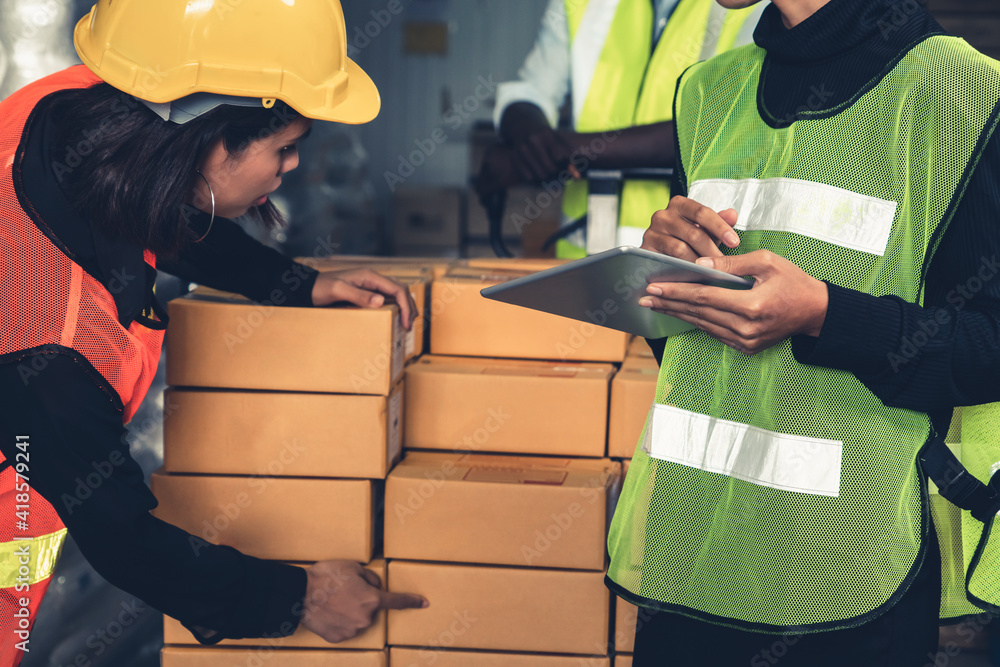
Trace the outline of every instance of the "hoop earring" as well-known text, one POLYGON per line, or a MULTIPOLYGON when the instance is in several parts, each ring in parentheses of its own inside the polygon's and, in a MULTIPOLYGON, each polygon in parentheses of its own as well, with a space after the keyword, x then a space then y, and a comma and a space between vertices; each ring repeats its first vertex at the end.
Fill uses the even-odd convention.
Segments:
POLYGON ((211 202, 212 208, 210 222, 208 228, 203 236, 195 241, 193 243, 198 243, 202 241, 206 238, 210 231, 214 222, 216 206, 214 192, 208 180, 200 171, 195 171, 204 181, 210 192, 211 202))

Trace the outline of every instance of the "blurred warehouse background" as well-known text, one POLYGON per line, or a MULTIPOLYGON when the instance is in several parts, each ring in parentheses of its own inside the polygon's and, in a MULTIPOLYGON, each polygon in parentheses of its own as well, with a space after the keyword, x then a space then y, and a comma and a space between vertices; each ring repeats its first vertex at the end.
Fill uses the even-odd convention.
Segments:
MULTIPOLYGON (((468 187, 482 149, 496 139, 491 122, 496 84, 513 78, 531 46, 549 0, 342 0, 348 28, 349 54, 372 76, 382 93, 383 110, 374 122, 358 127, 319 123, 302 149, 302 166, 287 178, 277 200, 289 219, 288 227, 262 239, 290 255, 319 257, 333 254, 398 255, 463 257, 489 254, 485 216, 468 187)), ((109 585, 88 566, 70 539, 41 610, 24 667, 115 666, 154 667, 162 644, 162 616, 109 585)), ((77 63, 71 37, 74 23, 90 9, 91 0, 0 0, 0 99, 37 78, 77 63)), ((931 0, 928 4, 944 27, 994 58, 1000 57, 1000 15, 995 0, 931 0)), ((162 376, 131 425, 133 454, 148 474, 162 463, 162 376)), ((553 205, 520 235, 511 235, 508 243, 524 252, 534 251, 558 223, 558 205, 553 205)), ((900 0, 901 13, 915 0, 900 0)), ((529 194, 511 193, 515 203, 529 194)))

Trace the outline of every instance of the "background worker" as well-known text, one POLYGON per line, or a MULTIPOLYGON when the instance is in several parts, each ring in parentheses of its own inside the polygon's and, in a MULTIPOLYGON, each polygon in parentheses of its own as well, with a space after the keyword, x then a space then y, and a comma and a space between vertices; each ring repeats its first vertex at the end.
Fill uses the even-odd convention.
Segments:
MULTIPOLYGON (((657 613, 637 628, 636 665, 684 664, 920 666, 937 662, 938 615, 953 616, 953 600, 942 601, 940 552, 928 506, 927 479, 916 458, 925 444, 948 431, 953 407, 1000 400, 1000 284, 983 279, 1000 256, 999 143, 994 131, 1000 100, 1000 65, 950 36, 916 4, 905 22, 891 21, 897 6, 887 0, 773 0, 755 31, 755 43, 691 68, 677 85, 677 196, 653 217, 643 247, 756 280, 749 293, 680 284, 651 284, 642 304, 694 324, 698 329, 665 340, 655 403, 633 461, 611 529, 609 584, 618 594, 657 613), (968 292, 973 277, 981 289, 968 292)), ((746 2, 721 0, 728 8, 746 2)))
MULTIPOLYGON (((587 214, 587 183, 570 181, 568 167, 581 171, 591 168, 673 167, 672 99, 677 78, 691 64, 749 41, 762 8, 727 12, 711 0, 550 0, 534 47, 519 72, 519 80, 502 84, 498 90, 494 121, 503 144, 487 152, 476 185, 481 196, 520 183, 535 183, 560 178, 566 185, 563 201, 563 232, 587 214), (568 93, 572 101, 572 130, 557 130, 559 111, 568 93)), ((670 199, 667 182, 631 181, 625 183, 620 204, 619 245, 639 245, 651 211, 661 208, 670 199)), ((558 257, 583 257, 585 244, 580 230, 557 242, 558 257)))
POLYGON ((167 319, 152 290, 158 264, 183 277, 263 301, 301 307, 346 302, 373 308, 395 298, 405 327, 410 328, 417 313, 405 287, 368 270, 316 273, 251 240, 231 219, 248 214, 271 226, 282 220, 267 197, 298 164, 297 147, 315 120, 364 123, 376 116, 381 102, 373 82, 346 56, 343 16, 338 0, 291 5, 249 0, 225 12, 193 11, 186 1, 101 0, 77 26, 75 44, 84 63, 30 84, 0 103, 0 230, 0 397, 0 514, 0 665, 18 665, 24 652, 13 645, 38 608, 68 530, 95 569, 110 582, 181 621, 205 643, 227 638, 289 635, 299 623, 329 641, 345 640, 369 626, 379 609, 420 607, 427 602, 418 596, 382 592, 377 578, 352 561, 324 561, 305 569, 249 557, 229 547, 215 546, 149 515, 157 504, 128 448, 125 426, 140 404, 155 373, 167 319), (191 62, 208 82, 190 79, 191 62), (285 72, 278 79, 261 77, 261 71, 285 72))

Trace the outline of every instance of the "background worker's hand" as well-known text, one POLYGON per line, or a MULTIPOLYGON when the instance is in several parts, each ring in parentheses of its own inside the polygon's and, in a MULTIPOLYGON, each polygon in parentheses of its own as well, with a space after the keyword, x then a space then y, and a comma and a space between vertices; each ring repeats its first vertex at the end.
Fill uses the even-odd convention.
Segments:
POLYGON ((475 185, 478 195, 483 196, 521 184, 536 184, 559 177, 560 173, 568 169, 572 155, 572 148, 562 135, 546 126, 509 145, 498 144, 489 148, 486 152, 478 175, 475 180, 475 185))
POLYGON ((652 217, 650 226, 644 234, 641 248, 693 262, 700 257, 723 257, 718 245, 724 244, 730 249, 739 246, 739 238, 733 229, 737 221, 736 210, 730 209, 718 212, 686 197, 676 196, 669 201, 668 209, 657 211, 652 217))
POLYGON ((379 611, 385 609, 414 609, 429 606, 425 598, 415 595, 388 592, 381 590, 381 582, 378 576, 355 562, 340 560, 329 560, 316 563, 307 570, 307 587, 301 623, 304 627, 331 643, 339 642, 354 637, 372 625, 379 611))
POLYGON ((339 302, 348 302, 361 307, 370 308, 378 308, 384 305, 387 296, 393 298, 399 307, 402 324, 408 330, 412 329, 413 323, 418 314, 416 305, 408 289, 403 285, 370 269, 361 268, 341 271, 320 272, 312 289, 312 299, 314 306, 324 306, 339 302))
POLYGON ((538 183, 556 178, 561 171, 568 168, 572 154, 572 147, 558 132, 546 126, 533 132, 514 144, 513 150, 514 165, 522 181, 528 183, 538 183))

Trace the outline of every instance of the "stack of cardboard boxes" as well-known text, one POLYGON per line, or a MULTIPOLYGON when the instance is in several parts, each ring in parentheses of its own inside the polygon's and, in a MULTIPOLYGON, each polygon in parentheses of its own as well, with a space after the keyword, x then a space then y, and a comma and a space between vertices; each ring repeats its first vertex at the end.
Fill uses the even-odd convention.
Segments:
POLYGON ((174 619, 165 619, 164 667, 243 664, 276 649, 288 665, 339 665, 561 667, 630 665, 637 608, 612 599, 605 585, 607 528, 626 465, 642 432, 655 387, 656 365, 645 344, 621 333, 484 299, 478 292, 488 285, 552 266, 552 261, 473 260, 451 264, 337 258, 303 261, 325 271, 367 266, 407 284, 423 316, 410 333, 401 330, 395 305, 376 310, 271 308, 205 289, 171 303, 164 469, 152 479, 160 517, 214 543, 231 545, 253 556, 301 564, 334 557, 366 562, 393 591, 423 594, 431 603, 427 609, 390 612, 360 637, 332 647, 304 629, 282 639, 224 641, 219 647, 197 648, 195 638, 174 619), (384 560, 378 558, 382 482, 384 486, 384 560))
MULTIPOLYGON (((612 383, 611 399, 609 415, 609 437, 608 444, 609 456, 621 461, 624 477, 638 442, 643 434, 648 413, 655 397, 659 367, 646 341, 637 337, 630 343, 625 360, 612 383)), ((631 667, 636 625, 642 620, 642 613, 637 607, 620 598, 616 598, 613 642, 616 653, 615 667, 631 667)))
POLYGON ((407 368, 404 431, 405 458, 390 475, 386 486, 385 552, 388 559, 390 590, 420 593, 431 601, 428 610, 389 612, 390 663, 401 666, 496 664, 513 666, 609 665, 610 596, 604 584, 606 530, 620 481, 620 465, 606 457, 610 383, 628 345, 624 334, 483 299, 478 291, 489 285, 552 265, 547 262, 493 261, 458 264, 432 284, 430 352, 407 368))
MULTIPOLYGON (((152 488, 160 503, 155 515, 211 543, 229 545, 255 557, 304 564, 336 557, 365 563, 385 581, 385 561, 376 556, 381 534, 377 513, 381 506, 383 480, 400 456, 403 404, 402 378, 406 341, 395 304, 375 310, 274 308, 208 290, 200 290, 170 304, 171 329, 168 341, 167 382, 171 386, 164 397, 164 469, 153 475, 152 488)), ((291 637, 221 642, 220 647, 198 648, 195 638, 173 618, 165 621, 162 665, 172 667, 250 663, 279 648, 283 665, 301 667, 322 664, 379 667, 387 665, 385 616, 361 636, 332 647, 302 627, 291 637)))

